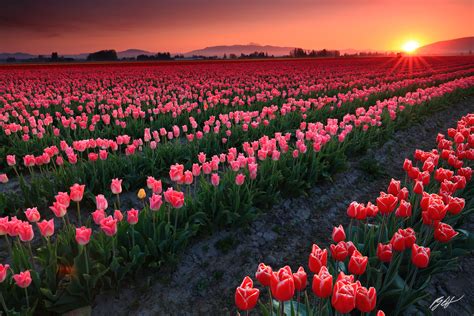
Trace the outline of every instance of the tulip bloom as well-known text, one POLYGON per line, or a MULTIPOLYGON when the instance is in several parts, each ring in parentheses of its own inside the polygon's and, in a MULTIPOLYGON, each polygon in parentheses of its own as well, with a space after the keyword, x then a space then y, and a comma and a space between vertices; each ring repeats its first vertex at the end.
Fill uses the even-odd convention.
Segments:
POLYGON ((257 304, 260 292, 259 290, 253 287, 253 282, 250 277, 246 276, 240 286, 236 288, 235 297, 235 303, 238 309, 245 311, 253 309, 257 304))
POLYGON ((101 220, 100 225, 100 227, 105 234, 110 237, 114 236, 116 234, 117 230, 117 219, 112 218, 112 216, 109 216, 101 220))
POLYGON ((428 266, 430 257, 430 248, 426 247, 418 246, 417 244, 413 244, 412 247, 412 253, 411 258, 412 262, 416 267, 421 268, 425 268, 428 266))
POLYGON ((399 193, 401 189, 401 182, 396 180, 392 178, 388 187, 387 192, 388 193, 394 196, 397 196, 399 193))
POLYGON ((29 222, 37 222, 39 221, 41 216, 40 215, 37 208, 36 207, 34 208, 29 208, 25 211, 25 215, 27 218, 29 222))
POLYGON ((375 288, 371 287, 368 289, 362 286, 357 287, 356 296, 356 307, 362 312, 366 313, 370 312, 375 308, 377 296, 376 297, 376 292, 375 288))
POLYGON ((314 273, 318 273, 322 267, 327 265, 327 249, 323 249, 323 250, 316 245, 317 244, 313 244, 312 249, 312 250, 309 256, 309 260, 308 264, 310 271, 314 273))
POLYGON ((100 194, 98 195, 97 195, 95 199, 96 199, 96 206, 98 210, 106 210, 108 208, 108 204, 107 200, 104 195, 100 194))
POLYGON ((17 225, 18 233, 18 235, 21 241, 26 242, 33 240, 34 234, 32 226, 32 225, 27 222, 22 222, 17 225))
POLYGON ((389 243, 385 245, 381 243, 379 243, 377 247, 377 256, 381 262, 390 262, 392 258, 392 244, 389 243))
POLYGON ((1 283, 5 280, 10 266, 8 264, 2 265, 4 264, 0 264, 0 283, 1 283))
POLYGON ((307 275, 303 267, 300 266, 296 273, 293 273, 293 277, 295 286, 295 289, 298 291, 302 291, 306 288, 307 284, 307 275))
POLYGON ((32 280, 29 269, 25 271, 21 272, 18 274, 13 275, 13 278, 17 286, 21 288, 26 288, 31 284, 32 280))
POLYGON ((260 263, 257 269, 255 276, 258 281, 265 287, 270 286, 270 281, 272 273, 273 272, 271 267, 264 264, 265 263, 260 263))
POLYGON ((121 193, 122 191, 122 180, 120 179, 114 178, 116 179, 112 179, 111 185, 111 189, 112 193, 117 195, 121 193))
POLYGON ((81 227, 76 229, 75 237, 76 241, 78 244, 83 246, 88 244, 89 243, 92 232, 92 230, 91 228, 87 228, 84 226, 81 227))
POLYGON ((50 219, 48 222, 48 220, 44 220, 41 222, 37 222, 37 225, 40 231, 41 235, 45 237, 49 237, 53 235, 54 233, 54 219, 50 219))
POLYGON ((161 208, 162 202, 162 196, 158 194, 153 193, 151 197, 149 199, 150 209, 153 211, 157 211, 161 208))
POLYGON ((412 205, 408 202, 404 200, 401 200, 400 203, 399 207, 396 209, 395 214, 398 217, 410 217, 412 214, 412 205))
POLYGON ((165 201, 169 203, 172 207, 177 209, 181 208, 184 204, 184 193, 182 192, 176 191, 171 188, 168 189, 168 190, 164 192, 165 201))
POLYGON ((100 225, 101 220, 105 218, 106 216, 106 215, 105 211, 101 209, 98 209, 92 213, 92 217, 94 222, 96 225, 100 225))
POLYGON ((361 275, 365 272, 368 261, 368 257, 366 256, 362 256, 362 254, 357 250, 355 250, 350 259, 349 262, 348 268, 350 273, 357 275, 361 275))
POLYGON ((348 254, 348 250, 346 242, 342 241, 335 245, 333 244, 330 245, 330 249, 332 257, 337 261, 343 261, 347 258, 348 254))
POLYGON ((449 224, 443 223, 439 223, 436 227, 434 233, 434 239, 442 243, 446 243, 450 241, 451 241, 451 239, 458 235, 458 231, 457 233, 449 224))
POLYGON ((244 183, 245 177, 245 175, 241 173, 240 173, 236 176, 235 181, 236 185, 240 186, 244 183))
POLYGON ((333 276, 329 273, 327 268, 326 266, 322 266, 319 272, 320 273, 315 274, 313 278, 312 285, 312 290, 315 295, 320 298, 326 298, 330 296, 332 292, 333 280, 333 276))
POLYGON ((85 185, 74 184, 71 188, 70 186, 70 199, 75 202, 80 202, 83 198, 84 191, 85 187, 85 185))
POLYGON ((336 311, 340 313, 348 313, 352 311, 355 307, 356 301, 356 290, 357 286, 356 283, 347 283, 342 281, 338 281, 335 285, 333 291, 331 302, 336 311))
POLYGON ((379 197, 376 199, 376 203, 379 211, 384 215, 391 213, 395 208, 397 204, 398 200, 397 197, 391 194, 387 194, 383 192, 381 192, 379 197))
POLYGON ((344 229, 342 225, 337 226, 339 227, 335 227, 333 228, 332 237, 335 243, 337 243, 346 239, 346 235, 344 229))
POLYGON ((286 266, 282 268, 277 272, 273 272, 270 280, 270 284, 272 295, 275 299, 282 302, 290 300, 294 295, 295 289, 295 285, 293 275, 290 266, 286 266))
POLYGON ((128 210, 127 213, 127 221, 130 225, 134 225, 138 223, 138 210, 131 208, 133 209, 128 210))

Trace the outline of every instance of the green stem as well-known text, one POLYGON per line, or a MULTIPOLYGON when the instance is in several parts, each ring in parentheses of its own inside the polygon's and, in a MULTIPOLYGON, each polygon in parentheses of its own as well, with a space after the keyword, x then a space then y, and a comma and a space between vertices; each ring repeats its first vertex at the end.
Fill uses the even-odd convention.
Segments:
POLYGON ((134 231, 134 225, 130 225, 133 227, 131 227, 132 233, 132 249, 134 248, 135 244, 135 239, 134 234, 135 236, 134 231))
POLYGON ((34 258, 31 246, 31 242, 28 242, 28 248, 31 260, 31 264, 33 270, 34 268, 34 258))
POLYGON ((90 273, 89 268, 89 262, 87 250, 87 247, 84 245, 83 247, 85 259, 86 271, 86 272, 89 276, 90 273))
POLYGON ((80 204, 81 203, 77 202, 77 213, 79 226, 82 226, 81 215, 80 208, 80 204))
POLYGON ((26 298, 27 307, 28 311, 30 309, 29 300, 27 288, 25 287, 24 289, 26 298))

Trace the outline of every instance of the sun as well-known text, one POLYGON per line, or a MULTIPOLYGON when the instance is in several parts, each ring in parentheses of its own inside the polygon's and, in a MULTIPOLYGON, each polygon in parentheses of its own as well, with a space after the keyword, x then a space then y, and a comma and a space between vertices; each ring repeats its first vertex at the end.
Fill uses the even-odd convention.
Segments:
POLYGON ((403 51, 405 51, 407 53, 412 53, 416 51, 420 46, 418 42, 414 40, 411 40, 407 42, 402 46, 403 51))

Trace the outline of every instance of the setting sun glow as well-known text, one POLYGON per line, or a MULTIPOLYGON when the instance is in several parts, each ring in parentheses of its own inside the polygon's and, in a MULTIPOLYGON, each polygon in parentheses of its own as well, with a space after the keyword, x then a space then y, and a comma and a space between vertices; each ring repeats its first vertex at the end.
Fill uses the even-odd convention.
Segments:
POLYGON ((405 43, 402 48, 403 50, 404 51, 408 53, 412 53, 417 50, 420 46, 418 42, 413 40, 412 40, 405 43))

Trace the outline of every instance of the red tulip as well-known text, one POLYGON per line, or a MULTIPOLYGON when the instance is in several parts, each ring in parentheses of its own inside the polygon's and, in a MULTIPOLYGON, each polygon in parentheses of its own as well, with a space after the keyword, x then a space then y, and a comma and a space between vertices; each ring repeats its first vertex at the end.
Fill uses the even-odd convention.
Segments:
POLYGON ((394 178, 392 178, 388 187, 387 192, 388 193, 394 195, 392 196, 396 196, 399 194, 401 187, 401 182, 393 179, 394 178))
POLYGON ((318 273, 321 268, 322 267, 327 265, 327 249, 323 249, 323 250, 316 245, 317 244, 313 244, 311 254, 310 252, 309 259, 309 263, 308 263, 310 271, 314 273, 318 273))
POLYGON ((322 298, 326 298, 330 296, 332 291, 333 281, 333 277, 328 271, 326 266, 322 266, 319 272, 320 273, 315 274, 313 278, 312 285, 312 290, 314 294, 318 297, 322 298))
POLYGON ((364 256, 357 250, 356 249, 350 258, 348 268, 350 273, 357 275, 361 275, 365 272, 368 261, 368 257, 364 256))
POLYGON ((332 237, 334 241, 334 242, 339 243, 337 242, 343 241, 346 239, 346 235, 344 229, 342 225, 337 226, 339 227, 335 227, 333 228, 332 237))
POLYGON ((398 200, 397 197, 396 197, 391 194, 387 194, 383 192, 381 192, 379 197, 376 200, 377 206, 379 211, 383 214, 388 214, 392 212, 395 208, 397 204, 398 200))
POLYGON ((236 288, 235 297, 235 303, 238 309, 245 311, 250 310, 254 308, 258 301, 259 296, 260 292, 259 290, 253 287, 253 282, 250 277, 246 276, 240 286, 236 288))
POLYGON ((270 286, 270 281, 272 273, 273 272, 271 267, 264 264, 265 263, 260 263, 256 272, 255 276, 258 281, 265 287, 270 286))
POLYGON ((356 283, 347 283, 340 281, 335 284, 333 291, 331 302, 336 311, 340 313, 348 313, 352 311, 355 307, 356 299, 356 291, 357 287, 356 283))
POLYGON ((370 312, 375 308, 377 296, 376 298, 376 292, 375 288, 371 287, 370 287, 368 291, 366 287, 361 286, 357 288, 356 297, 356 307, 362 312, 366 313, 370 312))
POLYGON ((439 223, 436 227, 435 231, 434 232, 434 236, 435 240, 440 241, 438 242, 446 243, 450 241, 453 238, 458 235, 458 231, 457 233, 449 224, 443 223, 439 223))
POLYGON ((449 207, 447 205, 446 207, 441 199, 431 199, 427 209, 428 215, 431 220, 443 220, 449 207))
POLYGON ((295 289, 295 285, 293 275, 289 266, 282 267, 278 272, 273 272, 271 278, 271 283, 270 285, 272 294, 275 299, 279 301, 287 301, 291 299, 294 295, 295 289))
POLYGON ((400 203, 399 207, 396 209, 395 214, 398 217, 410 217, 412 214, 412 205, 408 202, 404 200, 401 200, 400 203))
POLYGON ((381 243, 379 243, 377 247, 377 256, 381 262, 390 262, 392 258, 392 245, 393 244, 389 243, 385 245, 381 243))
POLYGON ((411 258, 412 262, 416 267, 421 268, 425 268, 428 266, 430 257, 430 248, 426 247, 418 246, 417 244, 413 244, 412 247, 412 253, 411 258))
POLYGON ((415 180, 415 183, 413 188, 413 192, 416 194, 422 194, 424 191, 424 187, 422 182, 417 180, 415 180))
POLYGON ((296 273, 293 273, 293 277, 295 286, 295 289, 298 291, 302 291, 306 288, 307 284, 307 275, 303 267, 300 266, 296 273))
POLYGON ((465 205, 465 201, 463 198, 455 197, 454 197, 450 199, 450 200, 447 207, 447 211, 451 214, 456 215, 458 214, 464 209, 465 205))
POLYGON ((336 244, 338 245, 331 244, 330 247, 331 254, 335 261, 343 261, 347 258, 348 254, 348 251, 347 244, 343 241, 340 242, 336 244))

